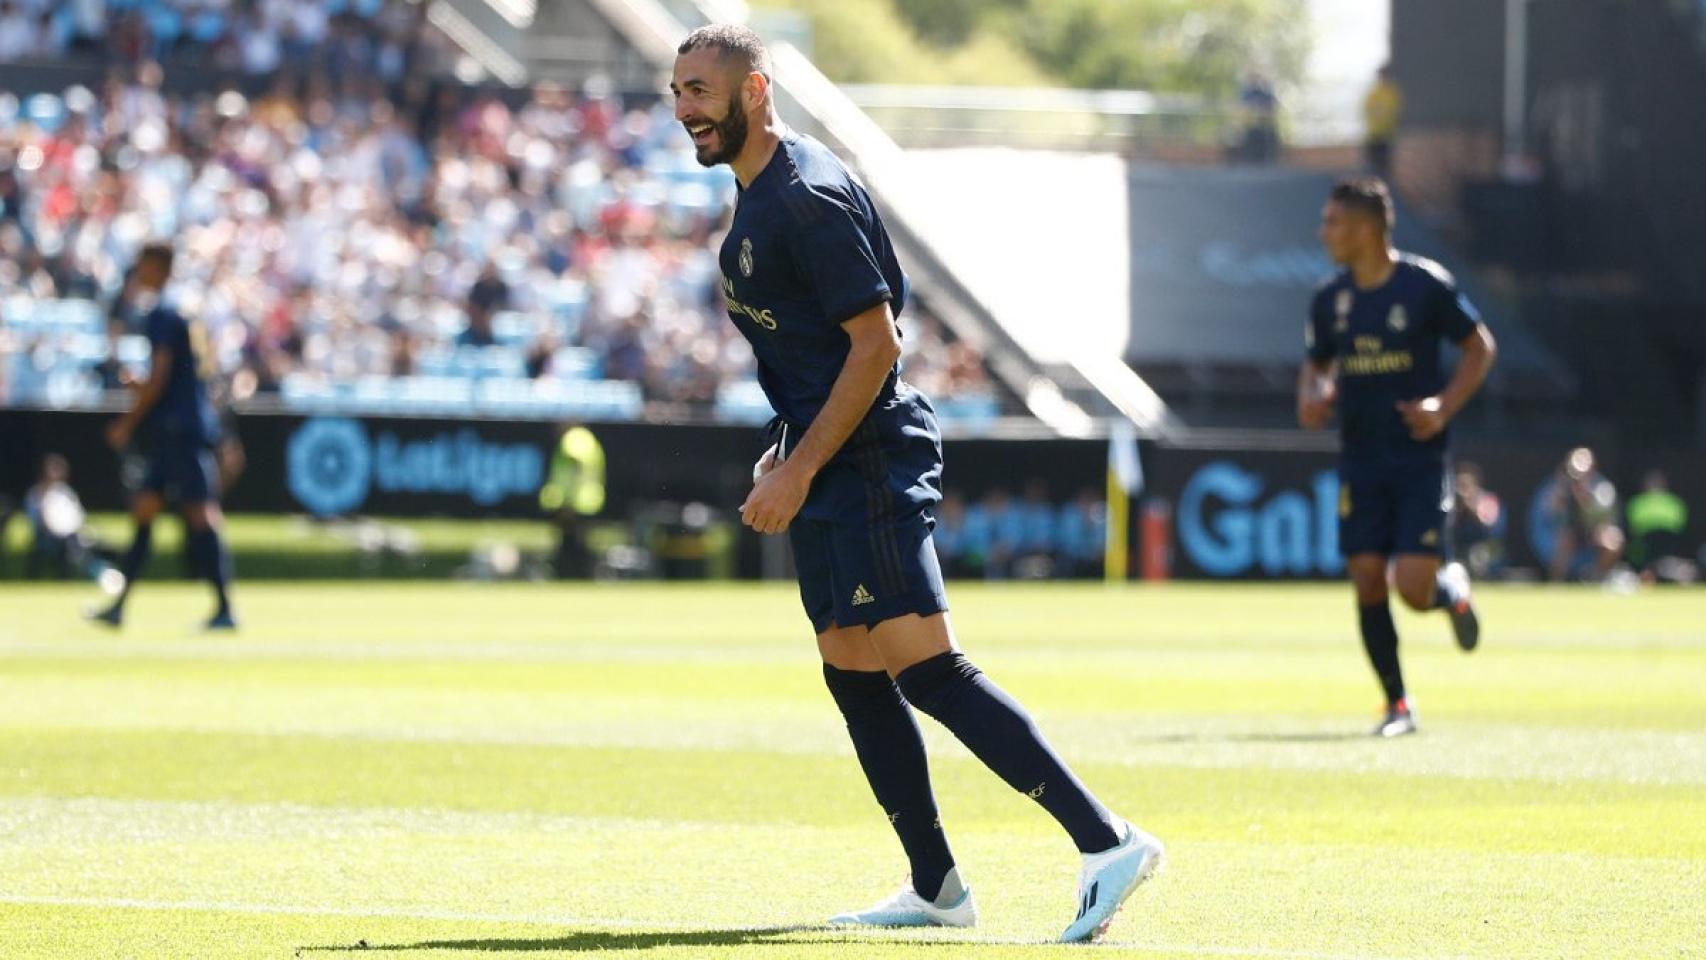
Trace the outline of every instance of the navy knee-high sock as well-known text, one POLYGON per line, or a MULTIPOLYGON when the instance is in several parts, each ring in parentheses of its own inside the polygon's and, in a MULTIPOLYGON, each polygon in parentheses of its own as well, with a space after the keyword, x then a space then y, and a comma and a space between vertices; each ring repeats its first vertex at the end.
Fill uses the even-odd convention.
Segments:
POLYGON ((919 727, 900 691, 885 672, 846 671, 824 664, 824 679, 844 718, 858 758, 877 801, 887 815, 909 859, 914 889, 927 900, 937 900, 945 877, 955 863, 940 822, 930 783, 925 747, 919 727))
POLYGON ((193 561, 214 589, 219 613, 229 612, 228 587, 231 574, 229 555, 224 549, 217 531, 208 527, 190 530, 187 544, 193 561))
POLYGON ((960 653, 948 652, 916 664, 901 673, 896 681, 908 701, 946 726, 978 758, 1009 785, 1034 799, 1066 829, 1082 853, 1106 850, 1120 843, 1115 817, 1093 797, 1047 743, 1025 710, 960 653))
POLYGON ((121 605, 127 600, 133 585, 140 579, 150 557, 152 544, 152 523, 135 525, 132 542, 120 561, 120 571, 124 578, 124 584, 116 601, 116 605, 121 605))
POLYGON ((1405 698, 1405 689, 1398 654, 1399 640, 1388 603, 1382 602, 1359 607, 1359 623, 1365 650, 1382 687, 1389 705, 1405 698))

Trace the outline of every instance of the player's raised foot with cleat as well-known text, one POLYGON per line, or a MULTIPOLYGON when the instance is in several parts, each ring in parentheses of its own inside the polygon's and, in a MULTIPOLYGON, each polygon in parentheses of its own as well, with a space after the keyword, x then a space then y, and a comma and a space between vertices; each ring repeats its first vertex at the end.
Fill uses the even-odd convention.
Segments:
POLYGON ((1393 738, 1413 734, 1419 731, 1415 715, 1406 698, 1401 698, 1387 706, 1384 718, 1372 732, 1374 736, 1382 738, 1393 738))
POLYGON ((978 919, 976 904, 970 889, 961 882, 957 868, 949 871, 935 900, 927 900, 916 891, 910 878, 895 894, 866 909, 837 915, 827 922, 833 926, 859 926, 891 928, 939 926, 961 928, 975 927, 978 919))
POLYGON ((1464 652, 1474 651, 1478 647, 1480 627, 1478 617, 1472 602, 1470 577, 1467 570, 1462 563, 1454 561, 1445 565, 1441 570, 1438 577, 1443 608, 1449 617, 1457 644, 1464 652))
POLYGON ((1078 911, 1074 920, 1061 935, 1060 942, 1094 942, 1104 935, 1119 910, 1136 889, 1159 872, 1166 861, 1162 841, 1122 820, 1120 843, 1109 850, 1084 855, 1078 886, 1078 911))

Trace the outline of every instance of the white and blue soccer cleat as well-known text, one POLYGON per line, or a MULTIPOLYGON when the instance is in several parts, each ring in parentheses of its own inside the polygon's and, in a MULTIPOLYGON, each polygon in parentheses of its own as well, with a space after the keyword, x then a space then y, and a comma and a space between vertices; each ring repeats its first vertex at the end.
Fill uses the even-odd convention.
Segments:
POLYGON ((977 922, 977 908, 970 889, 962 884, 956 867, 948 873, 936 902, 925 899, 915 891, 910 880, 895 894, 865 910, 840 914, 827 921, 830 926, 865 926, 890 928, 935 926, 966 928, 974 927, 977 922))
POLYGON ((1471 652, 1478 647, 1480 627, 1477 613, 1472 601, 1470 576, 1466 568, 1462 563, 1454 561, 1445 565, 1438 575, 1440 585, 1451 602, 1445 607, 1458 645, 1464 652, 1471 652))
POLYGON ((1122 841, 1111 850, 1085 855, 1079 879, 1078 915, 1059 938, 1062 943, 1091 942, 1104 935, 1119 909, 1138 887, 1158 873, 1164 862, 1164 846, 1159 840, 1128 823, 1122 823, 1122 841))

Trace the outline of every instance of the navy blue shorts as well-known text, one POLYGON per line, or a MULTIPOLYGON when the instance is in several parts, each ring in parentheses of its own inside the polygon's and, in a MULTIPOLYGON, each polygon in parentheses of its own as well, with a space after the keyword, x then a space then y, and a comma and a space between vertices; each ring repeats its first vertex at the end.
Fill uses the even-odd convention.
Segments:
POLYGON ((1413 554, 1444 556, 1447 548, 1446 538, 1453 497, 1450 472, 1445 461, 1391 462, 1360 463, 1347 461, 1340 464, 1339 540, 1341 553, 1347 557, 1362 554, 1389 556, 1413 554))
POLYGON ((944 583, 926 518, 916 516, 913 520, 870 526, 832 521, 796 520, 789 529, 803 606, 816 634, 834 627, 872 626, 908 614, 928 616, 948 609, 944 583))
MULTIPOLYGON (((944 582, 931 536, 935 522, 929 510, 939 501, 942 460, 939 429, 927 399, 903 384, 895 397, 874 409, 836 456, 817 475, 803 510, 788 528, 803 604, 817 634, 833 627, 871 626, 907 614, 930 615, 947 610, 944 582)), ((780 440, 785 454, 803 431, 790 427, 780 440)))
POLYGON ((218 499, 218 476, 216 460, 212 451, 205 446, 167 443, 147 454, 140 490, 157 494, 170 501, 181 503, 209 502, 218 499))

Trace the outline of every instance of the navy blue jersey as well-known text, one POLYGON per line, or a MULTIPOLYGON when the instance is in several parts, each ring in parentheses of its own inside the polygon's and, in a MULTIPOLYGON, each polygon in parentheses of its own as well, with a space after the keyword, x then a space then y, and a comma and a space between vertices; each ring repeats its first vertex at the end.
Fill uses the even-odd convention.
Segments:
POLYGON ((144 327, 153 351, 164 349, 170 353, 170 369, 165 391, 146 415, 146 429, 157 443, 184 444, 211 444, 217 439, 217 419, 208 400, 205 379, 209 374, 212 361, 205 335, 199 324, 192 324, 170 307, 159 304, 144 317, 144 327))
MULTIPOLYGON (((719 254, 728 315, 752 346, 757 360, 759 381, 774 410, 788 422, 802 427, 811 423, 825 403, 849 353, 850 340, 840 324, 886 300, 897 317, 905 304, 907 283, 881 219, 865 189, 826 147, 809 137, 791 133, 782 138, 771 161, 740 193, 733 220, 719 254)), ((882 410, 895 395, 898 366, 886 380, 874 406, 882 410)))
POLYGON ((1441 348, 1443 342, 1457 344, 1476 332, 1480 319, 1447 270, 1429 260, 1402 254, 1389 280, 1374 290, 1359 289, 1347 269, 1322 286, 1314 296, 1304 339, 1309 359, 1317 363, 1338 362, 1338 405, 1346 460, 1440 458, 1448 447, 1448 430, 1425 442, 1414 441, 1396 408, 1397 403, 1436 395, 1447 383, 1441 348))

